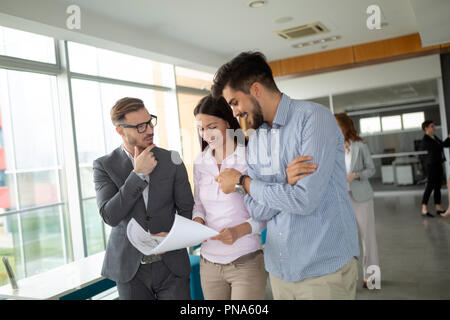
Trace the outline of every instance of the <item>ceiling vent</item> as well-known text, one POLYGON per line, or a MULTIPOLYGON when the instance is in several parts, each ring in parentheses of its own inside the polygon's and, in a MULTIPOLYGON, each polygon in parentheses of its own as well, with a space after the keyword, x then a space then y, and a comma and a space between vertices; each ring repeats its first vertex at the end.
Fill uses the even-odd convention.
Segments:
POLYGON ((321 34, 329 32, 329 31, 323 24, 319 22, 315 22, 315 23, 306 24, 304 25, 291 28, 277 31, 275 31, 275 33, 284 39, 289 40, 299 39, 299 38, 321 34))

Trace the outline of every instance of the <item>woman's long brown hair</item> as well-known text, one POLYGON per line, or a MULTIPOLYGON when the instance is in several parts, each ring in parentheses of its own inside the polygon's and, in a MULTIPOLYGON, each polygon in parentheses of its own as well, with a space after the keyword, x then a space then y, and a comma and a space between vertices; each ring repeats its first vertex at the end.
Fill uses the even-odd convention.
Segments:
POLYGON ((359 135, 356 129, 352 120, 347 114, 343 113, 337 113, 339 114, 335 114, 336 119, 343 132, 344 137, 346 142, 357 141, 363 141, 363 140, 359 135))

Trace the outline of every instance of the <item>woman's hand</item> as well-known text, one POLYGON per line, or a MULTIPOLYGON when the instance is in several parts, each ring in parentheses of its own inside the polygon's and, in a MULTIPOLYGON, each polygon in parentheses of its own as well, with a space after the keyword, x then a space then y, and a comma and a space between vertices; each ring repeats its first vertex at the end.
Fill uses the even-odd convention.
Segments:
POLYGON ((192 220, 203 225, 205 224, 205 222, 202 218, 198 217, 197 217, 192 220))
POLYGON ((236 240, 242 237, 247 234, 248 234, 252 233, 251 226, 248 222, 246 222, 239 225, 233 227, 222 229, 219 234, 219 235, 216 236, 211 238, 211 240, 217 240, 221 241, 225 244, 229 245, 233 244, 236 240))
POLYGON ((313 159, 309 156, 297 156, 288 166, 286 170, 287 180, 290 185, 294 185, 300 180, 315 172, 317 168, 317 164, 305 162, 313 159))
POLYGON ((348 173, 347 175, 347 179, 348 183, 351 183, 354 179, 358 177, 359 176, 355 173, 348 173))

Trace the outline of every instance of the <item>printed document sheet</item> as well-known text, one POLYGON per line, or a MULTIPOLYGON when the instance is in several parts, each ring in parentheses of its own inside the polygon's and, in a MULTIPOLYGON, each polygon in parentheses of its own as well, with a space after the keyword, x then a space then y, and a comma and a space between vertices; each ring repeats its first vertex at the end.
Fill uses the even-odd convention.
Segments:
POLYGON ((132 218, 128 224, 127 229, 127 236, 132 245, 145 255, 159 254, 170 251, 194 246, 220 233, 208 227, 188 219, 176 214, 174 223, 170 231, 166 237, 153 236, 142 228, 136 220, 132 218))

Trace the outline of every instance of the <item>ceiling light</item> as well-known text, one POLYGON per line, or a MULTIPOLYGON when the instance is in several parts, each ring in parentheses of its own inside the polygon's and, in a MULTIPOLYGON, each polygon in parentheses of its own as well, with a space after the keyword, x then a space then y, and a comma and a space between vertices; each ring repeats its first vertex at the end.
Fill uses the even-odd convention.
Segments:
POLYGON ((291 46, 294 48, 301 48, 307 45, 303 43, 298 43, 300 44, 295 44, 291 46))
POLYGON ((266 5, 266 1, 264 0, 254 0, 256 1, 252 1, 248 3, 248 6, 251 8, 258 8, 262 7, 266 5))
MULTIPOLYGON (((312 41, 300 43, 292 45, 293 48, 302 48, 311 45, 322 44, 323 44, 327 42, 333 41, 341 39, 341 36, 334 36, 326 38, 320 39, 319 39, 312 41)), ((324 46, 322 45, 322 49, 324 49, 328 46, 324 46)))
POLYGON ((289 22, 293 20, 293 18, 289 16, 283 16, 285 17, 281 17, 274 20, 275 23, 284 23, 289 22))

